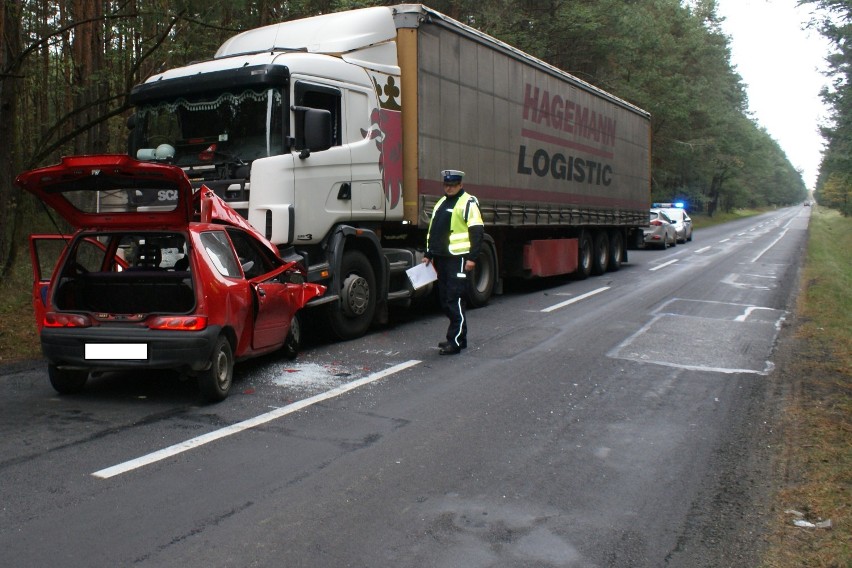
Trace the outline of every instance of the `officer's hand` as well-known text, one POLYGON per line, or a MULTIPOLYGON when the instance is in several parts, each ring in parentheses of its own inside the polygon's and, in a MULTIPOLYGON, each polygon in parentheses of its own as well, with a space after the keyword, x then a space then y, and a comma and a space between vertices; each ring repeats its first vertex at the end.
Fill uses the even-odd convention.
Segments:
POLYGON ((475 268, 475 262, 471 260, 467 260, 466 259, 464 268, 465 272, 469 272, 474 270, 475 268))
POLYGON ((431 259, 424 257, 422 260, 422 264, 429 264, 431 261, 431 259))

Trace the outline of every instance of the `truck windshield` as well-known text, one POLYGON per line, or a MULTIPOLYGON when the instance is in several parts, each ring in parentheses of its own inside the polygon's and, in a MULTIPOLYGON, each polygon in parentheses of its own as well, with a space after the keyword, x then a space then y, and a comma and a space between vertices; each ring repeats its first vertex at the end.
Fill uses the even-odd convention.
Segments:
POLYGON ((195 166, 217 164, 241 165, 250 163, 255 159, 280 154, 284 151, 284 125, 283 98, 280 89, 253 90, 249 89, 218 93, 208 96, 183 98, 140 107, 137 113, 133 144, 135 157, 142 160, 166 161, 181 166, 195 166))

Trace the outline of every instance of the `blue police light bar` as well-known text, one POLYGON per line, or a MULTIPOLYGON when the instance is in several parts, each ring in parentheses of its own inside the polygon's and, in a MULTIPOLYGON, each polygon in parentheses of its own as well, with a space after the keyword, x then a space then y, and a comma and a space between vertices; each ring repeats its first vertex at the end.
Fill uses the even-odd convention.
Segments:
POLYGON ((652 208, 679 208, 683 209, 686 205, 682 202, 668 203, 660 203, 656 202, 652 204, 652 208))

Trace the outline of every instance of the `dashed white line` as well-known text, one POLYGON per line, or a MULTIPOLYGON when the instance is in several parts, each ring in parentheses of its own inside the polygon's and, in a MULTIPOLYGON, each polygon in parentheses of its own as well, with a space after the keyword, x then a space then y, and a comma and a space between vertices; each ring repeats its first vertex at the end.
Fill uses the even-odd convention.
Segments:
POLYGON ((154 463, 237 433, 262 425, 310 406, 338 396, 360 387, 419 364, 419 360, 410 360, 373 374, 355 381, 350 382, 328 391, 271 411, 252 418, 171 446, 126 462, 94 472, 93 476, 103 479, 107 479, 154 463))
POLYGON ((649 269, 649 271, 654 271, 658 270, 675 263, 680 259, 674 259, 659 265, 653 268, 649 269))
POLYGON ((707 246, 696 250, 695 253, 701 253, 706 251, 712 248, 711 246, 707 246))
POLYGON ((587 298, 605 291, 611 288, 609 287, 601 287, 603 288, 596 289, 571 299, 541 310, 539 311, 546 313, 553 311, 587 298))

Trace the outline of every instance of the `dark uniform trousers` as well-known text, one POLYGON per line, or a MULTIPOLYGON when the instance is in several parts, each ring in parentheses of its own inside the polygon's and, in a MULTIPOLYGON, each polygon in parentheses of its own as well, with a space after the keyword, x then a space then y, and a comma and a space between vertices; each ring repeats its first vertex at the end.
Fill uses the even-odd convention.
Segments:
POLYGON ((435 256, 432 260, 437 274, 438 282, 439 300, 441 308, 450 321, 447 331, 447 340, 452 345, 459 348, 466 347, 466 339, 467 329, 465 311, 465 306, 467 282, 467 276, 464 270, 465 256, 435 256))

